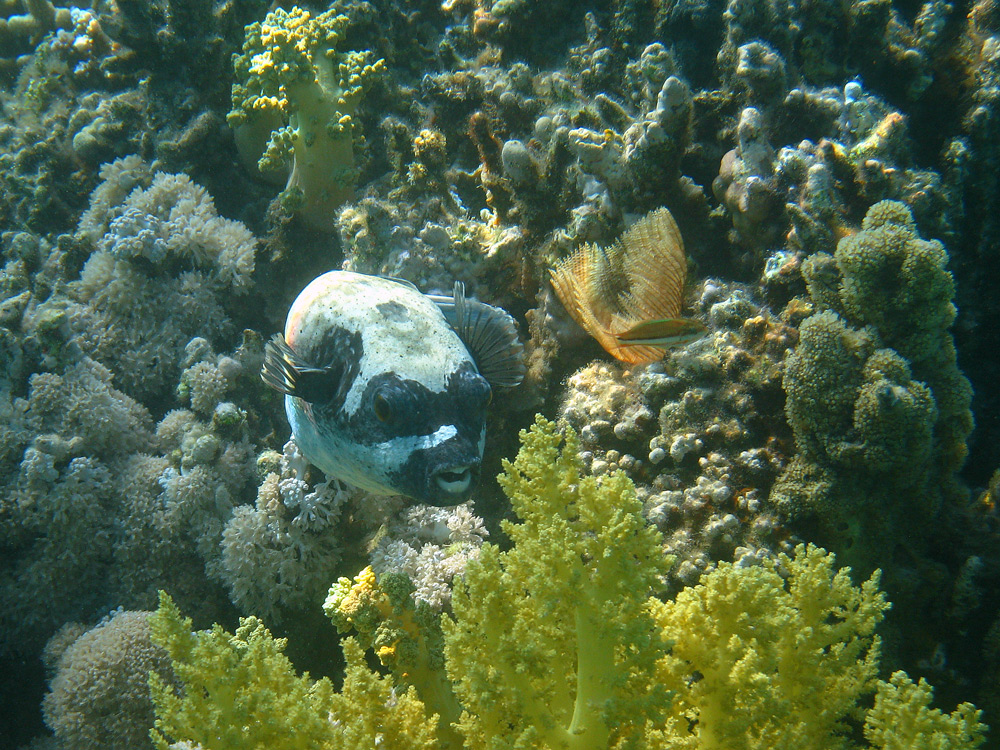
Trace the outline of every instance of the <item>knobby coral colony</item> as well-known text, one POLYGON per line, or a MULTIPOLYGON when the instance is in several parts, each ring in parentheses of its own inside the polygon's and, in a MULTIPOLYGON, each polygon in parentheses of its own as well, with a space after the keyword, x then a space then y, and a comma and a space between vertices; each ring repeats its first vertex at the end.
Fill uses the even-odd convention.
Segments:
POLYGON ((588 242, 583 244, 551 270, 553 288, 569 314, 614 357, 629 364, 649 363, 662 358, 666 348, 699 338, 707 329, 699 321, 680 318, 687 268, 687 260, 680 231, 668 209, 661 208, 651 212, 636 223, 607 249, 588 242))

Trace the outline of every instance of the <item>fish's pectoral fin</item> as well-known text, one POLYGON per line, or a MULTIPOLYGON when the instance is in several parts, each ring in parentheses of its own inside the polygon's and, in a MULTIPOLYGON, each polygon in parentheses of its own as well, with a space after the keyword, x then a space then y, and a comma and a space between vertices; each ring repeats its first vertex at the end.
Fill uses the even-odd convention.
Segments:
POLYGON ((463 282, 455 281, 453 297, 428 295, 438 306, 451 326, 459 336, 469 351, 481 375, 494 387, 512 387, 520 384, 526 373, 523 346, 518 338, 514 319, 504 310, 466 297, 463 282))
POLYGON ((265 346, 265 357, 261 372, 261 377, 264 383, 281 393, 297 397, 311 403, 327 403, 339 392, 342 382, 343 368, 332 366, 324 368, 317 368, 303 362, 288 345, 280 333, 274 335, 265 346))
POLYGON ((264 360, 261 371, 261 378, 265 384, 277 391, 286 395, 293 395, 299 375, 299 361, 280 333, 276 333, 265 345, 264 360))

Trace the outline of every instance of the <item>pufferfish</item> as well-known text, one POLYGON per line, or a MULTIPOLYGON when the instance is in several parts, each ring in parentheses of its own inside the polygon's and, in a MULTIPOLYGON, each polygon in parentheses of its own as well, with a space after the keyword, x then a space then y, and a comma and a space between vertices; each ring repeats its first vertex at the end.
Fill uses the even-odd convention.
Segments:
POLYGON ((513 320, 505 311, 465 297, 463 284, 456 282, 453 296, 424 295, 407 281, 333 270, 316 278, 303 289, 288 312, 283 336, 277 333, 267 344, 261 376, 264 382, 284 395, 285 410, 295 440, 306 459, 330 476, 375 494, 402 494, 427 505, 454 505, 468 498, 477 481, 485 440, 486 411, 494 387, 512 387, 521 382, 525 373, 524 355, 513 320))

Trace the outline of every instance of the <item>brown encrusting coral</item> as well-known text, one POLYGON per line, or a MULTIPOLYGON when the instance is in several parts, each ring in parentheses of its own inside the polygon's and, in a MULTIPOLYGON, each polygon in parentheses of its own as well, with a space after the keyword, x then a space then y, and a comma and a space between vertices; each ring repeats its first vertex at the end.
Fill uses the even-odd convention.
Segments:
POLYGON ((629 364, 649 363, 661 359, 665 351, 662 347, 624 344, 618 337, 639 324, 655 320, 677 319, 680 315, 687 265, 682 236, 668 208, 660 208, 649 213, 621 236, 613 245, 606 249, 586 242, 551 270, 552 284, 563 305, 577 323, 589 333, 614 357, 629 364))

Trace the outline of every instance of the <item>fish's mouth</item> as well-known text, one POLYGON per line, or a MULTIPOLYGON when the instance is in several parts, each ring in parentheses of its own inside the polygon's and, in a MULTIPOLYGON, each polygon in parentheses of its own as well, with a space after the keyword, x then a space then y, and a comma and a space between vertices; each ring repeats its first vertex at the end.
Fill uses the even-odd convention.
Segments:
POLYGON ((451 495, 460 495, 466 493, 471 486, 473 479, 473 475, 472 466, 468 465, 452 467, 435 472, 434 479, 438 487, 443 491, 451 495))

